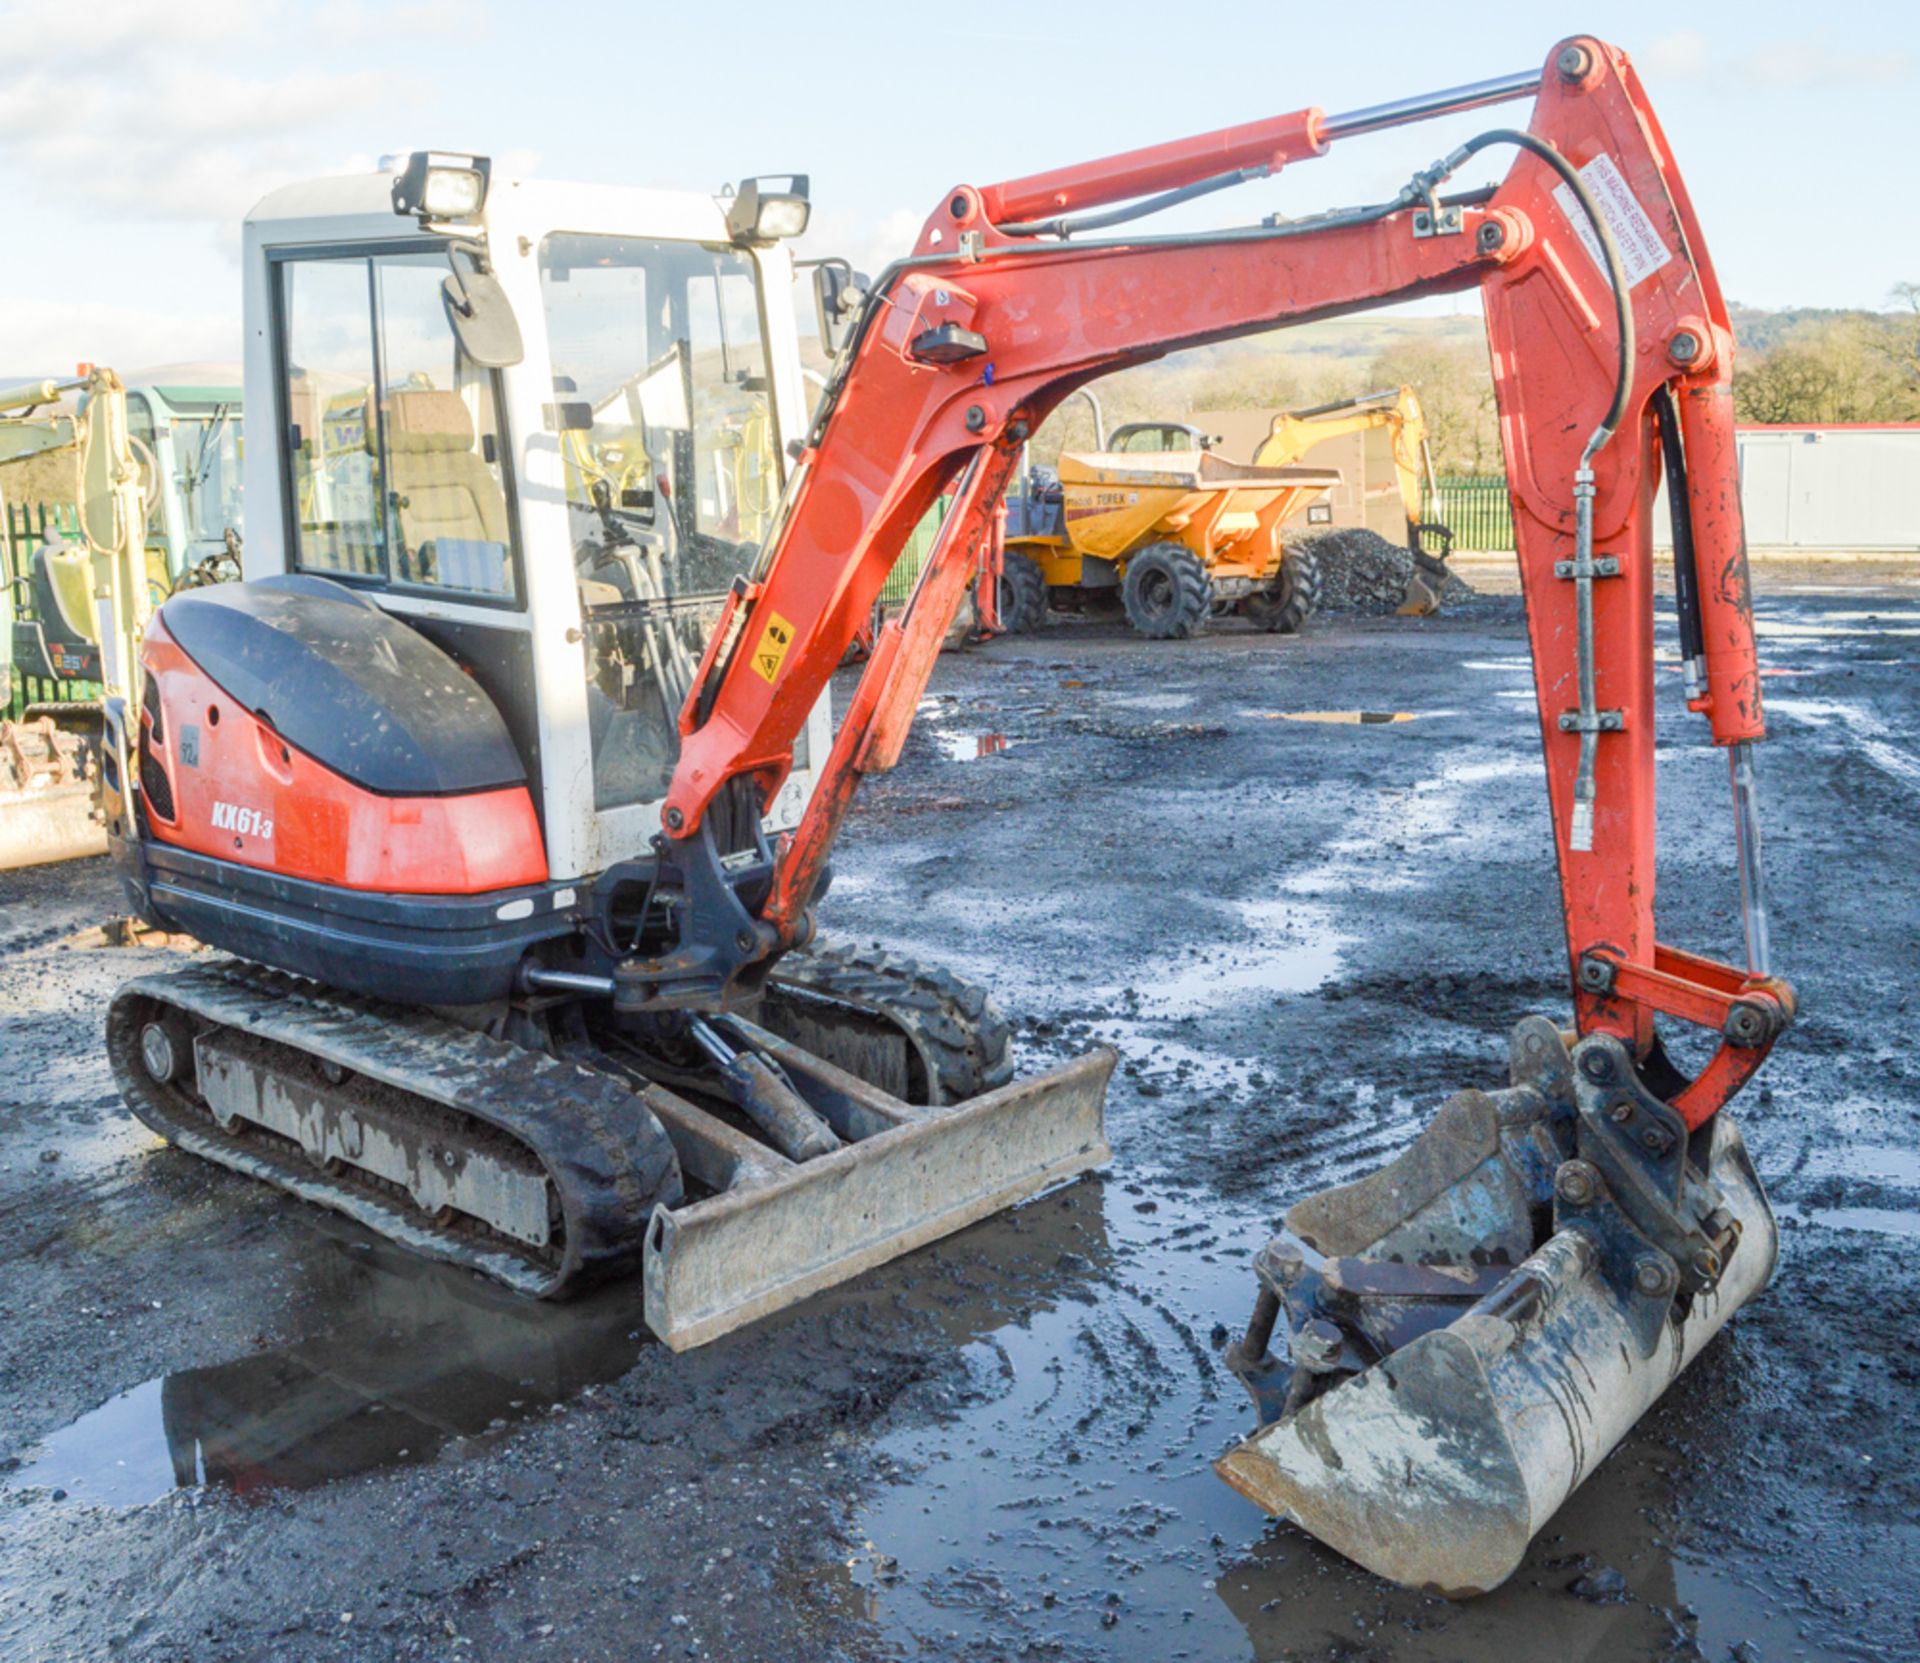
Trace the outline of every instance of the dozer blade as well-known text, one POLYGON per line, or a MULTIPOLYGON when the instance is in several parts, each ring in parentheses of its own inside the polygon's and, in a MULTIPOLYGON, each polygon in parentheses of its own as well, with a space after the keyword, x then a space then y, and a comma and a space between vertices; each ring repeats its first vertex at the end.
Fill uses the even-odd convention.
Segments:
POLYGON ((763 1054, 777 1060, 845 1145, 827 1155, 796 1164, 684 1100, 644 1094, 675 1144, 684 1171, 715 1195, 675 1208, 657 1208, 643 1254, 648 1326, 676 1351, 690 1349, 997 1212, 1111 1159, 1103 1130, 1104 1099, 1116 1055, 1101 1048, 1045 1074, 1021 1079, 953 1106, 913 1106, 767 1031, 735 1019, 732 1025, 763 1054))
POLYGON ((1264 1290, 1251 1327, 1230 1358, 1267 1423, 1216 1463, 1228 1484, 1383 1577, 1455 1598, 1495 1588, 1516 1570, 1532 1537, 1729 1318, 1768 1283, 1777 1256, 1777 1229, 1736 1128, 1724 1112, 1693 1134, 1637 1081, 1623 1048, 1605 1035, 1583 1040, 1570 1058, 1552 1025, 1535 1017, 1516 1030, 1514 1088, 1456 1095, 1403 1155, 1366 1178, 1299 1203, 1256 1263, 1264 1290), (1283 1311, 1288 1333, 1276 1356, 1267 1341, 1283 1311))
POLYGON ((107 847, 106 827, 98 809, 98 795, 84 738, 44 717, 34 721, 0 722, 0 871, 103 854, 107 847))
POLYGON ((523 1293, 552 1298, 641 1262, 648 1327, 676 1351, 702 1344, 1025 1199, 1111 1158, 1102 1130, 1105 1090, 1116 1058, 1108 1049, 949 1106, 917 1107, 737 1015, 722 1017, 730 1037, 773 1066, 839 1146, 798 1161, 678 1092, 628 1072, 610 1055, 596 1068, 509 1045, 424 1012, 388 1006, 243 963, 215 961, 126 983, 108 1013, 108 1048, 117 1081, 136 1116, 176 1146, 347 1216, 417 1253, 471 1268, 523 1293))

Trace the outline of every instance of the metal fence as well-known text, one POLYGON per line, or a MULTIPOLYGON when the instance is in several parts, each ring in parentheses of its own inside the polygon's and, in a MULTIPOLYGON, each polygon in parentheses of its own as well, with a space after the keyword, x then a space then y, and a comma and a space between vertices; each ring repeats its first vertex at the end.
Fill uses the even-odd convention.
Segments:
POLYGON ((936 538, 949 506, 949 498, 939 498, 908 539, 881 592, 880 605, 889 612, 897 611, 909 598, 936 538))
MULTIPOLYGON (((14 618, 29 623, 36 617, 28 579, 34 551, 50 536, 77 542, 81 537, 78 512, 74 503, 44 503, 7 505, 4 541, 0 543, 0 580, 12 595, 14 618)), ((0 717, 17 720, 30 704, 97 699, 101 691, 98 683, 53 679, 31 672, 31 661, 18 650, 20 631, 16 630, 11 697, 0 717)))
POLYGON ((1451 527, 1454 548, 1464 551, 1485 552, 1514 551, 1515 541, 1510 497, 1504 475, 1490 476, 1439 476, 1437 494, 1429 491, 1423 512, 1426 519, 1451 527))

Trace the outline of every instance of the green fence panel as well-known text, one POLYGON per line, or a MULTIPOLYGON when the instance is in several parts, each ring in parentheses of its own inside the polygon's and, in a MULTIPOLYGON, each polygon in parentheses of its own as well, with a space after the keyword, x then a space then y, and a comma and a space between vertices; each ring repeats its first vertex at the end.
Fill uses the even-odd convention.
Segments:
POLYGON ((1429 490, 1424 511, 1428 519, 1449 526, 1453 533, 1453 545, 1457 550, 1480 552, 1514 551, 1515 543, 1510 496, 1504 475, 1490 476, 1439 476, 1437 494, 1429 490))
POLYGON ((941 497, 909 537, 881 592, 880 601, 883 608, 891 612, 903 606, 911 594, 936 538, 949 506, 949 499, 941 497))

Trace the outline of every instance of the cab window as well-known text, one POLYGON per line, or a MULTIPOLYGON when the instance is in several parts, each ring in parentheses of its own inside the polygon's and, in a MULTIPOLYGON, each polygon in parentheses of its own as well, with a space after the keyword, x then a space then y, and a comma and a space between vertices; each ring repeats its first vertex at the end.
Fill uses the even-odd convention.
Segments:
POLYGON ((426 251, 288 259, 277 267, 284 338, 282 431, 297 565, 306 570, 404 588, 456 592, 495 602, 517 602, 519 589, 505 478, 496 376, 467 360, 446 319, 440 288, 449 268, 442 253, 426 251))

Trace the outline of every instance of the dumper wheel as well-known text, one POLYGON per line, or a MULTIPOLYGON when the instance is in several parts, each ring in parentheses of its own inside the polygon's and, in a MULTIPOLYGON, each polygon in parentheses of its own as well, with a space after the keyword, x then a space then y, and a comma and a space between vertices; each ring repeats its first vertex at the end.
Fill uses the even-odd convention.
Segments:
POLYGON ((1128 620, 1136 631, 1152 639, 1180 639, 1204 634, 1212 611, 1213 587, 1204 564, 1184 546, 1159 542, 1129 557, 1123 584, 1123 596, 1128 620))
POLYGON ((1324 574, 1316 553, 1307 545, 1295 545, 1286 549, 1279 574, 1271 588, 1247 597, 1240 603, 1242 612, 1258 627, 1269 632, 1294 633, 1318 610, 1323 594, 1324 574))
POLYGON ((1048 589, 1043 572, 1037 562, 1029 556, 1016 550, 1009 549, 1004 552, 997 592, 999 614, 1002 627, 1007 633, 1022 634, 1035 632, 1045 625, 1049 602, 1048 589))

